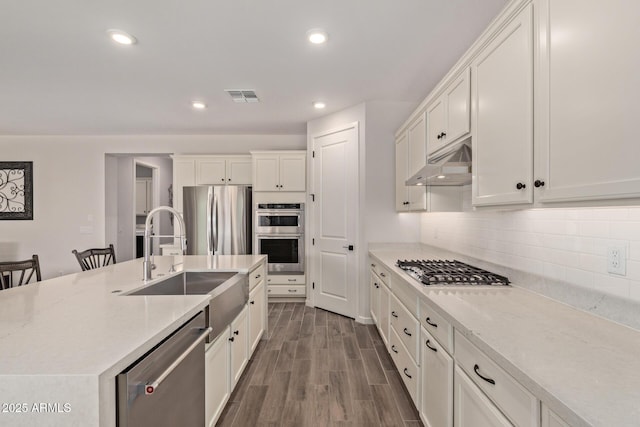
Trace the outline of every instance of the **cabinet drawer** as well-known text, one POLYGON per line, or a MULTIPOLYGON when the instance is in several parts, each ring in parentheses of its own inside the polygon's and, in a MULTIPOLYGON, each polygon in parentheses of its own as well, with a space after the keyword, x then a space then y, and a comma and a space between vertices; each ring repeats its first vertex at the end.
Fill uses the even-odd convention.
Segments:
POLYGON ((265 275, 265 268, 263 263, 249 273, 249 284, 250 290, 251 290, 264 279, 265 275))
POLYGON ((399 339, 403 342, 414 362, 417 363, 418 359, 419 323, 395 296, 396 295, 391 295, 390 300, 390 323, 392 327, 398 335, 399 339))
POLYGON ((402 278, 394 275, 392 283, 390 287, 391 291, 416 319, 418 318, 418 306, 419 296, 418 292, 414 286, 406 281, 402 278))
POLYGON ((431 307, 429 303, 425 302, 424 300, 420 300, 420 322, 424 328, 428 331, 449 354, 453 354, 453 329, 450 323, 448 322, 431 307))
POLYGON ((389 341, 389 347, 392 358, 408 391, 416 407, 420 407, 417 400, 418 395, 419 379, 419 371, 417 366, 413 360, 412 360, 398 335, 392 328, 390 328, 389 341))
POLYGON ((379 261, 375 260, 371 260, 370 264, 372 269, 375 273, 385 284, 389 285, 389 277, 390 273, 389 272, 379 261))
POLYGON ((461 334, 455 331, 455 358, 457 363, 482 390, 515 425, 535 427, 539 425, 539 412, 538 400, 527 390, 461 334))
POLYGON ((267 281, 268 285, 301 285, 305 284, 305 274, 297 275, 282 275, 270 274, 267 281))
POLYGON ((300 296, 304 296, 306 292, 306 286, 302 285, 297 286, 279 285, 268 285, 268 296, 278 296, 282 297, 286 296, 295 297, 300 296))

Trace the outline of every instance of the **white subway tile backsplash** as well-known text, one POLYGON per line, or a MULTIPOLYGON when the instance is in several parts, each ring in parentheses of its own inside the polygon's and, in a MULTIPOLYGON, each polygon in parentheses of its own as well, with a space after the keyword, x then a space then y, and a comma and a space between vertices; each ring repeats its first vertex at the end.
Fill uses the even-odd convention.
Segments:
POLYGON ((621 208, 580 208, 507 211, 493 212, 489 211, 454 213, 423 213, 420 233, 422 243, 440 247, 479 259, 581 286, 596 289, 601 292, 640 302, 640 207, 625 207, 621 208), (626 247, 627 251, 627 276, 618 276, 607 273, 606 257, 607 248, 614 245, 626 247))

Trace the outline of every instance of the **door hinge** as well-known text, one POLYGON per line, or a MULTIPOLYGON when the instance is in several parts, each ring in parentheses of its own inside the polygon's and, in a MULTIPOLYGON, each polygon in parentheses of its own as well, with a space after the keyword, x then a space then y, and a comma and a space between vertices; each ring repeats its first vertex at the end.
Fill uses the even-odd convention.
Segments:
POLYGON ((312 282, 312 289, 315 289, 315 282, 312 282))

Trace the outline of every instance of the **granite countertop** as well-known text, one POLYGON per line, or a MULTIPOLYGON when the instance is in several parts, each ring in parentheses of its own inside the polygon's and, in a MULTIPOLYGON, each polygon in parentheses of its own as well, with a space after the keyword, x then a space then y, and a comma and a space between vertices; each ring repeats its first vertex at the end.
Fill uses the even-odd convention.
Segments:
POLYGON ((444 316, 455 328, 495 361, 545 404, 573 426, 625 426, 638 425, 640 417, 640 331, 603 318, 528 290, 515 280, 512 287, 469 286, 461 287, 425 287, 394 265, 398 259, 461 259, 457 254, 431 247, 421 246, 380 245, 370 249, 370 254, 390 270, 393 280, 403 279, 410 284, 444 316))

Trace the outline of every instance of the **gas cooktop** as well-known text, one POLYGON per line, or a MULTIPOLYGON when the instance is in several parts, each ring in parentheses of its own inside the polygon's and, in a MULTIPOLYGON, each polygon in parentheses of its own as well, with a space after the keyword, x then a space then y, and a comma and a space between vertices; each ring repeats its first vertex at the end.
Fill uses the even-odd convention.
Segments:
POLYGON ((480 285, 507 286, 510 282, 507 278, 455 260, 399 260, 395 264, 417 280, 426 285, 480 285))

